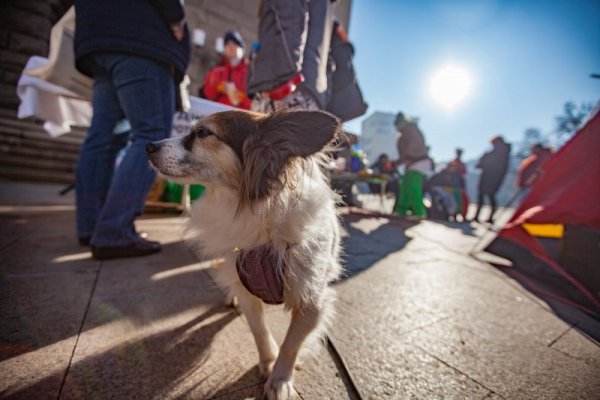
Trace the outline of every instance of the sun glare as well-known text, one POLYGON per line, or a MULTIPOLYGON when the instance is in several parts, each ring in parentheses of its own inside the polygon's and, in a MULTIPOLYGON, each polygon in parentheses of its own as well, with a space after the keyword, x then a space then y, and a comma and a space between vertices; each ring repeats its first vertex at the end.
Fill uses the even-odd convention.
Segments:
POLYGON ((452 65, 448 65, 443 67, 435 73, 431 80, 429 89, 434 100, 446 108, 451 109, 455 107, 463 101, 470 93, 472 84, 469 74, 463 69, 457 66, 452 65))

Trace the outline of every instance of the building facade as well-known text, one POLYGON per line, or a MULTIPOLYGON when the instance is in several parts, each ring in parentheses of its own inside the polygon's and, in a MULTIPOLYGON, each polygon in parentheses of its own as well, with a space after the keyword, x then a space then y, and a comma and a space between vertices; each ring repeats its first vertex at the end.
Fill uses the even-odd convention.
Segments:
POLYGON ((385 153, 393 160, 398 158, 396 146, 397 134, 394 123, 395 114, 377 111, 362 121, 360 140, 361 147, 367 154, 369 162, 372 163, 376 161, 380 154, 385 153))

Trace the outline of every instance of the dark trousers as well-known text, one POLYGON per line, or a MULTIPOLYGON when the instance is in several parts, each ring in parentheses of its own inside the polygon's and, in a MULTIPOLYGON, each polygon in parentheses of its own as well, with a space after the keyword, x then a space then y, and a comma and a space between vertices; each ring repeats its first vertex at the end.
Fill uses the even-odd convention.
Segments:
POLYGON ((493 215, 495 214, 497 206, 495 197, 497 193, 491 193, 479 192, 478 197, 478 201, 477 210, 475 215, 473 219, 475 220, 479 220, 479 215, 482 207, 484 203, 484 197, 488 198, 491 208, 491 212, 489 217, 487 221, 492 223, 493 219, 493 215))

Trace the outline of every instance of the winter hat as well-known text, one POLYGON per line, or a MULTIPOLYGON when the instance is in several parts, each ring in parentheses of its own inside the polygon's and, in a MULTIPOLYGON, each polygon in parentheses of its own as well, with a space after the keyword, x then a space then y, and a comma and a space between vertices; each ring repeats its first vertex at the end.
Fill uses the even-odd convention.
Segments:
POLYGON ((236 31, 229 31, 224 35, 223 39, 223 43, 225 44, 229 41, 233 41, 234 42, 243 49, 245 49, 245 44, 240 34, 236 31))

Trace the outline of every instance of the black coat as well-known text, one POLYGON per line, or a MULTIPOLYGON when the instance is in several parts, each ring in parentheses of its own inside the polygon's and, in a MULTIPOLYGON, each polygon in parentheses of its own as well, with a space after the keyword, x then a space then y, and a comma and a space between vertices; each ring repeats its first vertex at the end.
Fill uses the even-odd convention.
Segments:
POLYGON ((190 42, 187 27, 185 36, 182 42, 177 41, 173 35, 169 25, 184 19, 184 10, 179 0, 75 0, 76 20, 76 29, 74 47, 77 69, 84 74, 91 76, 91 72, 86 64, 86 56, 96 52, 117 52, 149 58, 172 67, 177 83, 183 78, 189 61, 190 51, 190 42))
POLYGON ((332 113, 338 117, 343 121, 347 121, 363 115, 366 111, 368 106, 364 101, 361 90, 357 82, 355 72, 353 65, 354 49, 351 43, 343 41, 335 31, 332 36, 329 61, 328 66, 328 86, 329 97, 327 100, 326 110, 332 113))
POLYGON ((508 168, 511 145, 504 142, 498 142, 491 151, 484 154, 478 163, 477 168, 482 169, 478 189, 480 193, 496 194, 506 174, 508 168))

